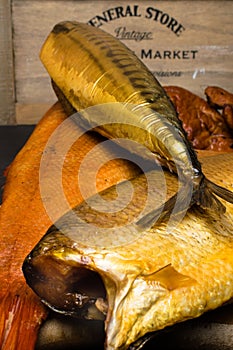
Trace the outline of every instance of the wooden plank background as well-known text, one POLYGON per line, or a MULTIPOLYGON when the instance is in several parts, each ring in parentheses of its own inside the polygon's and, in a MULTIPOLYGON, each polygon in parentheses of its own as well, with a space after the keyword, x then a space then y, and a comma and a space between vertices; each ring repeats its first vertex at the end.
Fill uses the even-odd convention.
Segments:
MULTIPOLYGON (((187 88, 201 96, 206 86, 211 85, 218 85, 232 92, 233 70, 232 60, 233 56, 233 33, 232 29, 233 17, 233 1, 222 0, 218 1, 184 0, 136 1, 91 1, 59 0, 55 1, 31 0, 12 0, 12 18, 14 57, 14 72, 16 119, 17 123, 24 124, 36 123, 56 99, 51 87, 50 80, 47 73, 39 60, 39 51, 46 37, 56 23, 65 20, 77 20, 83 22, 87 22, 98 15, 102 15, 106 10, 120 6, 124 8, 137 5, 141 17, 132 17, 118 18, 103 24, 101 28, 117 36, 118 29, 129 31, 151 32, 152 40, 124 40, 125 44, 135 51, 144 62, 154 73, 161 83, 165 85, 177 85, 187 88), (164 25, 154 19, 155 8, 174 18, 186 29, 178 36, 164 25), (162 57, 166 51, 188 52, 188 58, 158 58, 158 52, 162 57), (149 11, 154 16, 149 17, 148 7, 153 8, 149 11), (193 60, 192 51, 197 51, 193 60)), ((7 114, 0 115, 0 123, 4 123, 7 114)), ((6 104, 11 111, 15 108, 9 100, 6 104)), ((0 95, 1 99, 7 94, 1 87, 0 95)), ((7 121, 12 120, 9 112, 7 121)), ((1 31, 0 35, 6 34, 1 31)))
POLYGON ((2 0, 0 3, 0 124, 11 124, 15 122, 15 103, 14 88, 13 65, 12 37, 12 34, 11 5, 10 0, 2 0))

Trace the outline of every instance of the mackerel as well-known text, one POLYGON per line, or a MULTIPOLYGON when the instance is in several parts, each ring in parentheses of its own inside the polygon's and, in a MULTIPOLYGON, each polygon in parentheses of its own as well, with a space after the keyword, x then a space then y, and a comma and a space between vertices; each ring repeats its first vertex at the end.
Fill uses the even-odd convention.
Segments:
MULTIPOLYGON (((233 196, 232 192, 213 183, 204 176, 201 165, 194 150, 189 141, 173 106, 165 91, 155 77, 137 56, 118 39, 98 28, 82 23, 67 21, 59 23, 55 26, 42 47, 40 57, 52 80, 60 100, 64 102, 65 107, 70 106, 70 111, 79 111, 79 120, 84 126, 93 127, 101 134, 111 139, 118 140, 122 138, 132 140, 143 146, 146 151, 143 156, 148 157, 152 155, 156 160, 169 169, 177 172, 181 185, 179 191, 165 204, 161 218, 172 213, 174 217, 178 214, 184 212, 194 204, 221 214, 225 211, 225 207, 217 196, 233 204, 233 196), (94 105, 98 109, 93 109, 94 105)), ((152 225, 158 218, 158 210, 156 209, 146 216, 138 224, 144 228, 152 225)), ((130 145, 129 150, 137 153, 139 148, 133 149, 130 145)))

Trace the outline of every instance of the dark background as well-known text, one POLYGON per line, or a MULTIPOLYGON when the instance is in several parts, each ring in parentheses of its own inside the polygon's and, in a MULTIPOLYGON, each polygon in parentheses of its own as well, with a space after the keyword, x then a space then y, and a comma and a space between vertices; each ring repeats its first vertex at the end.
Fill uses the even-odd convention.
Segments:
POLYGON ((0 190, 0 202, 1 202, 3 187, 5 181, 4 172, 7 167, 13 160, 16 155, 23 146, 27 140, 34 129, 35 125, 15 125, 13 126, 0 126, 0 190))

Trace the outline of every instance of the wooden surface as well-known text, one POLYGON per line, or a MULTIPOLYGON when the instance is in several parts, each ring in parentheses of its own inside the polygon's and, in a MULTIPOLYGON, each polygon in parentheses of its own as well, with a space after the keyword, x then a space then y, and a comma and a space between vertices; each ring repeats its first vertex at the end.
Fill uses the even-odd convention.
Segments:
MULTIPOLYGON (((157 1, 122 1, 116 2, 111 0, 105 1, 74 0, 68 1, 61 0, 55 1, 29 0, 12 0, 12 18, 14 54, 15 59, 14 64, 16 96, 16 115, 17 123, 36 123, 48 108, 56 99, 51 87, 49 78, 39 59, 39 51, 46 37, 56 23, 65 20, 77 20, 83 22, 91 22, 96 25, 102 24, 100 28, 109 32, 121 39, 128 46, 135 51, 147 66, 151 69, 162 84, 167 85, 180 85, 203 97, 204 88, 209 85, 218 85, 232 92, 233 68, 232 64, 233 50, 233 33, 232 29, 233 15, 233 1, 220 0, 212 1, 165 0, 157 1), (146 33, 143 39, 136 39, 135 33, 146 33), (178 23, 175 27, 168 24, 172 19, 178 23), (116 7, 121 7, 123 12, 117 12, 116 7), (103 21, 99 17, 105 17, 107 21, 103 21)), ((6 87, 0 89, 0 98, 5 100, 6 87)), ((10 114, 3 113, 0 117, 0 123, 4 123, 5 116, 10 114)), ((8 100, 4 104, 13 110, 12 102, 8 100)), ((2 31, 2 22, 1 25, 1 36, 6 35, 2 31)))
POLYGON ((0 3, 0 67, 0 123, 5 124, 14 123, 15 119, 14 91, 13 66, 12 40, 11 10, 10 5, 10 0, 2 0, 0 3))

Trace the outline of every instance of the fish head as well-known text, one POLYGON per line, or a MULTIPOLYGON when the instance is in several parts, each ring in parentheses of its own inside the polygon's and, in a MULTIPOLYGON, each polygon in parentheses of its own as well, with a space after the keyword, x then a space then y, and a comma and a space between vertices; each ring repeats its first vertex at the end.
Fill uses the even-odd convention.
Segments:
MULTIPOLYGON (((160 271, 160 280, 153 281, 153 276, 148 277, 143 270, 145 267, 141 261, 135 261, 130 252, 130 247, 124 248, 129 249, 129 259, 114 253, 114 249, 95 247, 89 247, 82 244, 78 244, 58 230, 55 226, 52 226, 45 236, 37 245, 24 261, 23 270, 27 283, 48 307, 57 312, 86 320, 100 320, 105 322, 106 338, 106 348, 117 348, 121 346, 125 347, 126 339, 129 338, 128 345, 136 340, 134 335, 130 337, 130 331, 136 318, 145 317, 152 304, 168 292, 165 281, 167 272, 160 271)), ((170 272, 171 277, 173 268, 169 265, 164 269, 170 272)))
MULTIPOLYGON (((83 203, 65 214, 49 229, 47 233, 27 257, 22 268, 27 282, 44 303, 54 310, 66 314, 91 320, 96 319, 104 321, 106 334, 105 349, 109 350, 118 349, 125 350, 148 334, 185 320, 196 317, 208 310, 218 307, 233 296, 233 274, 232 233, 233 224, 231 212, 226 212, 219 221, 218 212, 214 218, 196 208, 191 208, 180 223, 169 232, 164 221, 142 231, 137 227, 138 212, 145 207, 146 188, 142 185, 146 179, 142 176, 132 180, 138 191, 136 197, 122 210, 97 213, 103 203, 101 199, 107 200, 104 206, 110 208, 110 199, 116 195, 116 187, 111 188, 96 196, 88 203, 83 203)), ((127 181, 120 185, 124 194, 128 192, 127 181)), ((172 185, 174 181, 171 174, 167 174, 166 179, 172 185)))
POLYGON ((101 313, 95 307, 95 303, 102 305, 106 299, 106 291, 102 280, 96 272, 86 267, 85 259, 80 254, 80 262, 75 263, 71 261, 72 257, 75 253, 70 240, 67 240, 63 234, 56 232, 56 228, 52 227, 45 237, 38 244, 25 260, 23 265, 23 269, 27 282, 40 297, 43 302, 53 310, 60 313, 77 317, 89 319, 99 319, 103 320, 105 312, 101 313), (62 245, 60 250, 58 246, 59 241, 62 245))

